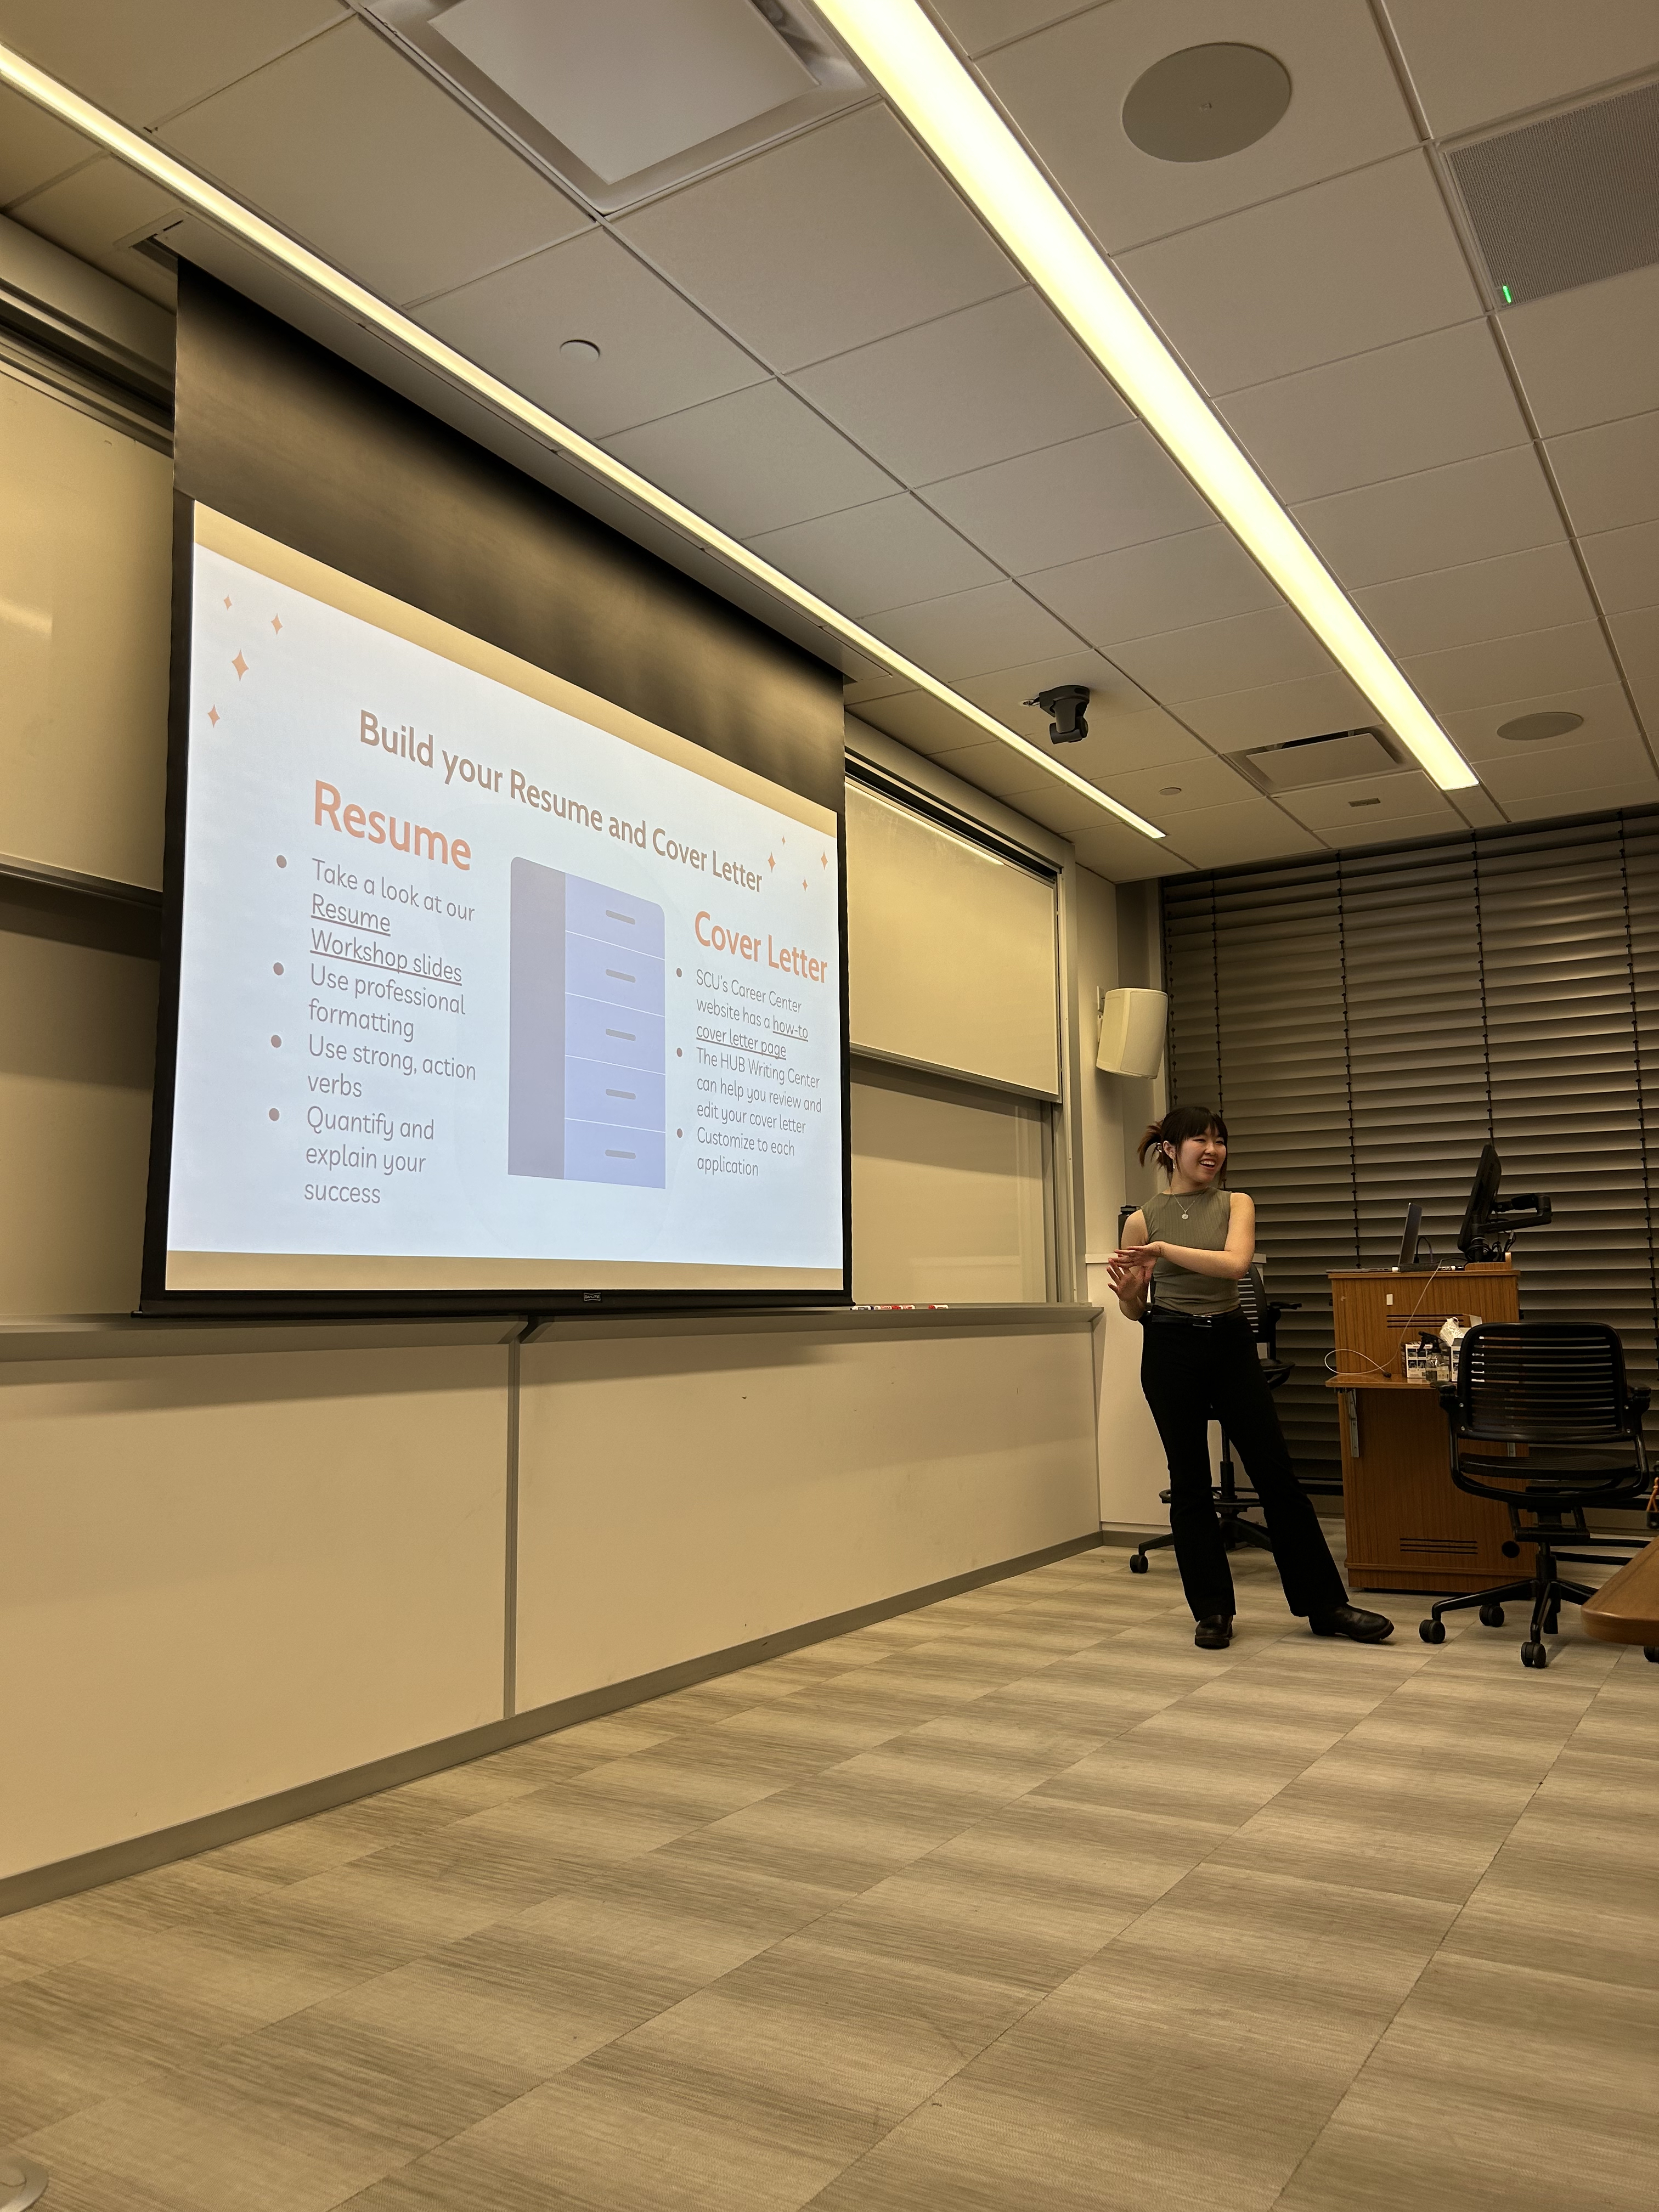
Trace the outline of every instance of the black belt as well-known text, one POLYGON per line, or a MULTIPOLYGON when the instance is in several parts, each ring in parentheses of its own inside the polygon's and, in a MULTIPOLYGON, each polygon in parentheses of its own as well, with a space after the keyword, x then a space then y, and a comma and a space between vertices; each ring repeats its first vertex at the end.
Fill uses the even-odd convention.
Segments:
POLYGON ((1206 1329, 1218 1324, 1243 1318, 1243 1308, 1238 1306, 1217 1313, 1193 1314, 1170 1308, 1148 1307, 1143 1317, 1146 1323, 1172 1324, 1206 1329))

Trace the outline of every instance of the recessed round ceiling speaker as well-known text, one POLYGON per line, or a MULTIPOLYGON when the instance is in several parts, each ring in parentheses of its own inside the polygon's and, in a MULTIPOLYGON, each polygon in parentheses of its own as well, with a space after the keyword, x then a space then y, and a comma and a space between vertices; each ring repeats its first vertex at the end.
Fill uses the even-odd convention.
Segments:
POLYGON ((1218 43, 1194 46, 1166 56, 1141 76, 1123 102, 1122 120, 1125 133, 1141 151, 1164 161, 1194 163, 1219 159, 1245 149, 1267 136, 1284 116, 1291 97, 1291 81, 1282 63, 1266 51, 1243 44, 1218 43))
POLYGON ((601 357, 601 349, 596 343, 584 338, 572 337, 562 342, 560 347, 561 354, 578 362, 597 362, 601 357))
POLYGON ((1583 726, 1584 717, 1571 711, 1552 710, 1521 716, 1499 726, 1497 734, 1505 740, 1525 742, 1547 739, 1565 735, 1583 726))

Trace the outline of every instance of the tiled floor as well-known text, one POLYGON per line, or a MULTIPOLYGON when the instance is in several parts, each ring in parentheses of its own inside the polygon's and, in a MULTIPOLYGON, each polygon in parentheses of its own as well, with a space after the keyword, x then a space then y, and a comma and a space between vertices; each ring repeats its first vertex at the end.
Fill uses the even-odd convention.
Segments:
POLYGON ((1150 2212, 1210 2204, 1297 2212, 1648 2212, 1659 2186, 1659 1668, 1566 1632, 1547 1674, 1518 1666, 1519 1626, 1484 1632, 1465 1613, 1438 1650, 1417 1640, 1418 1601, 1393 1601, 1401 1632, 1382 1650, 1315 1641, 1285 1613, 1269 1562, 1240 1559, 1241 1636, 1225 1656, 1197 1653, 1168 1554, 1142 1579, 1113 1551, 1095 1552, 434 1778, 0 1923, 0 2130, 51 2168, 51 2212, 1150 2212))

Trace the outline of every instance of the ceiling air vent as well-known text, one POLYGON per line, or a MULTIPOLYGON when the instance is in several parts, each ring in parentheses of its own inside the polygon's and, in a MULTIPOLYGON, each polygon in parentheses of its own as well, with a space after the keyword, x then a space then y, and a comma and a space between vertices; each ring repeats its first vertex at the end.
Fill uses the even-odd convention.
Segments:
POLYGON ((1392 772, 1401 764, 1379 732, 1370 727, 1290 741, 1279 745, 1255 749, 1234 757, 1258 783, 1275 793, 1392 772))
POLYGON ((789 133, 867 94, 867 86, 792 0, 361 0, 379 22, 541 165, 596 209, 611 213, 789 133))
POLYGON ((1502 306, 1518 305, 1659 262, 1659 82, 1652 82, 1457 146, 1449 153, 1450 167, 1488 270, 1494 300, 1502 306))

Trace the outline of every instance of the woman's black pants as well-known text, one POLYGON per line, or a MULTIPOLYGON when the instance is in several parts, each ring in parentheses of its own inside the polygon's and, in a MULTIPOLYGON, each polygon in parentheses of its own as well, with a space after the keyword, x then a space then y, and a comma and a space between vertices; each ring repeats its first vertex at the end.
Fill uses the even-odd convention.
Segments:
POLYGON ((1260 1498, 1287 1603, 1294 1615, 1318 1615, 1346 1603, 1346 1594, 1311 1502, 1297 1481, 1249 1324, 1241 1312, 1197 1323, 1154 1310, 1145 1325, 1140 1380, 1166 1453, 1170 1477, 1171 1533, 1185 1592, 1194 1619, 1235 1613, 1232 1576, 1213 1503, 1207 1425, 1218 1419, 1242 1455, 1249 1481, 1260 1498))

